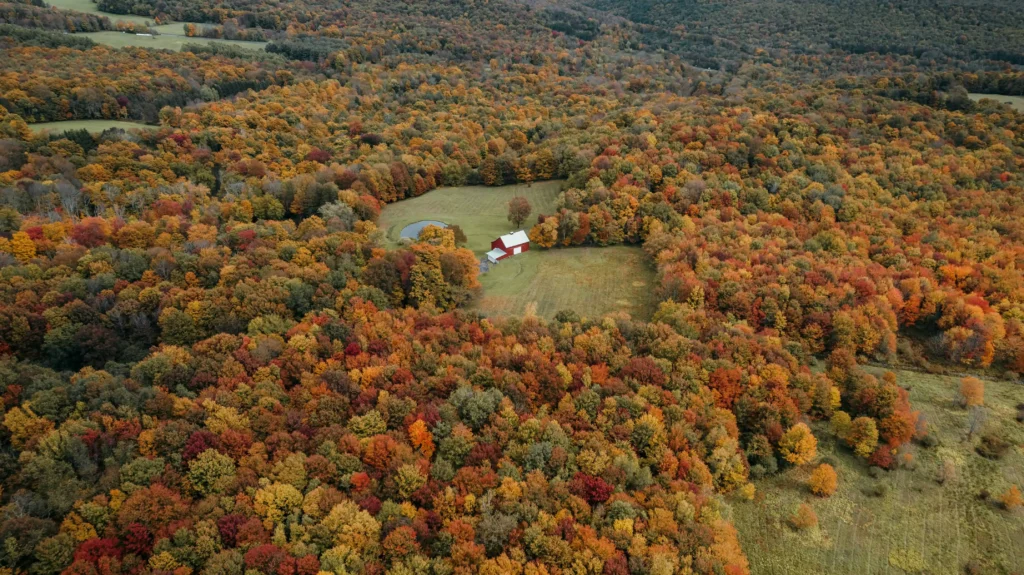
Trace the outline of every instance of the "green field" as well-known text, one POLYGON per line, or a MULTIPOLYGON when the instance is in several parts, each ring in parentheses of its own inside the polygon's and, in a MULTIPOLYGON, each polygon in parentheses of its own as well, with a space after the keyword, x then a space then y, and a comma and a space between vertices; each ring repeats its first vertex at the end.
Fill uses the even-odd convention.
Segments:
MULTIPOLYGON (((173 22, 175 23, 163 24, 150 27, 151 29, 160 33, 161 34, 184 35, 184 29, 185 23, 179 22, 173 22)), ((197 26, 202 26, 202 24, 197 24, 197 26)))
POLYGON ((969 93, 970 100, 979 101, 982 99, 989 99, 1008 104, 1017 111, 1024 112, 1024 96, 1010 96, 994 94, 969 93))
MULTIPOLYGON (((535 250, 502 261, 479 278, 485 290, 471 307, 485 315, 522 315, 529 312, 549 318, 562 310, 574 310, 582 316, 595 318, 611 312, 624 311, 638 318, 650 317, 653 305, 650 292, 655 282, 654 273, 640 248, 620 247, 535 250)), ((538 214, 552 214, 563 182, 551 181, 531 184, 498 187, 470 186, 437 189, 418 197, 390 204, 384 207, 378 222, 390 249, 401 244, 400 232, 407 225, 424 220, 435 220, 459 225, 467 235, 467 247, 480 256, 489 250, 491 241, 516 229, 507 220, 507 202, 516 195, 527 197, 533 208, 532 215, 522 227, 528 230, 536 223, 538 214)))
POLYGON ((913 447, 917 468, 884 472, 878 480, 869 477, 867 465, 854 457, 846 447, 837 446, 824 425, 815 429, 819 442, 819 460, 830 459, 839 474, 839 491, 828 500, 811 496, 805 487, 810 468, 793 469, 757 484, 759 493, 754 502, 736 502, 732 512, 754 575, 852 574, 960 574, 969 561, 979 561, 983 573, 1001 574, 1022 572, 1024 563, 1024 512, 1011 513, 977 496, 983 488, 998 496, 1012 483, 1024 487, 1024 424, 1016 423, 1014 406, 1024 400, 1024 387, 1009 382, 986 381, 987 427, 999 430, 1014 446, 1001 461, 989 461, 973 451, 973 443, 964 440, 968 414, 952 402, 960 378, 897 370, 900 385, 911 388, 910 401, 915 410, 920 410, 941 442, 937 448, 913 447), (801 501, 810 501, 818 516, 820 525, 809 532, 797 533, 785 523, 801 501), (942 486, 934 479, 943 458, 957 462, 958 480, 942 486), (880 498, 870 492, 879 481, 888 484, 889 492, 880 498))
POLYGON ((145 24, 148 22, 153 22, 153 18, 133 15, 121 15, 98 11, 95 3, 91 0, 47 0, 47 4, 56 8, 94 14, 108 17, 112 22, 121 21, 130 22, 138 24, 145 24))
MULTIPOLYGON (((252 42, 194 37, 190 38, 184 36, 183 22, 174 22, 150 27, 161 34, 152 37, 138 36, 133 33, 123 33, 115 31, 85 33, 81 35, 91 38, 95 42, 117 48, 126 47, 142 47, 166 49, 179 51, 184 44, 200 44, 225 43, 249 49, 262 50, 266 44, 265 42, 252 42)), ((154 22, 152 18, 133 15, 122 15, 99 11, 92 0, 49 0, 49 5, 57 8, 95 14, 108 17, 113 22, 122 21, 145 25, 154 22)))
POLYGON ((490 242, 499 236, 516 230, 507 219, 507 202, 516 195, 527 197, 533 208, 531 217, 521 226, 528 231, 536 223, 538 214, 551 214, 562 185, 562 181, 549 181, 525 185, 514 185, 498 187, 468 186, 436 189, 421 196, 389 204, 382 211, 378 224, 386 235, 388 247, 396 247, 400 242, 400 232, 406 225, 423 220, 435 220, 459 225, 467 235, 468 241, 466 246, 480 256, 490 249, 490 242))
POLYGON ((47 122, 30 124, 28 127, 37 133, 45 131, 49 131, 53 133, 58 133, 69 130, 87 129, 89 132, 98 133, 110 128, 120 128, 125 130, 140 129, 150 130, 157 129, 159 126, 138 123, 134 122, 113 120, 69 120, 67 121, 47 122))
MULTIPOLYGON (((186 44, 201 44, 224 43, 248 49, 263 50, 266 43, 193 37, 186 37, 182 35, 171 35, 141 36, 131 33, 125 33, 114 31, 105 31, 79 34, 90 38, 95 42, 117 48, 128 47, 141 47, 166 49, 179 51, 186 44)), ((178 26, 177 23, 169 26, 178 26)))
POLYGON ((653 311, 652 289, 655 284, 654 273, 640 248, 622 246, 602 247, 585 247, 545 250, 536 249, 501 261, 480 277, 484 292, 471 307, 485 315, 520 316, 530 312, 549 319, 561 310, 572 310, 587 318, 598 318, 608 313, 622 311, 638 319, 648 319, 653 311))

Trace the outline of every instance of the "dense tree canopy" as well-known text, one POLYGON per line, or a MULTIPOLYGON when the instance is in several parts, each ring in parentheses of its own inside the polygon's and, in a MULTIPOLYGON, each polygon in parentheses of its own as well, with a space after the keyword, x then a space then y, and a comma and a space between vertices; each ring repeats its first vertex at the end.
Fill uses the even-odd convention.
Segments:
MULTIPOLYGON (((816 431, 826 428, 863 461, 886 468, 928 431, 894 374, 870 375, 858 363, 906 357, 970 368, 1024 372, 1024 116, 1003 105, 969 101, 967 91, 1024 93, 1021 71, 1006 67, 1018 45, 1009 37, 1005 56, 978 52, 978 27, 966 27, 962 42, 904 24, 905 35, 831 36, 832 19, 784 40, 786 15, 814 18, 824 3, 806 1, 712 38, 691 20, 589 8, 557 2, 544 9, 498 1, 287 3, 100 0, 103 11, 206 24, 191 34, 237 38, 258 31, 273 40, 267 54, 214 45, 179 52, 97 46, 87 39, 24 26, 73 31, 93 20, 71 15, 62 29, 42 5, 5 7, 0 68, 0 571, 0 575, 461 573, 748 574, 727 509, 730 494, 752 497, 751 479, 818 462, 816 431), (483 318, 464 309, 480 291, 478 260, 455 230, 430 227, 415 242, 388 250, 376 222, 384 205, 459 184, 497 184, 565 179, 557 207, 528 232, 537 249, 636 244, 657 271, 657 310, 648 322, 623 315, 483 318), (160 123, 156 131, 32 132, 31 122, 121 118, 160 123)), ((906 2, 900 18, 949 16, 947 3, 906 2)), ((707 4, 687 18, 736 19, 740 3, 707 4)), ((822 496, 836 489, 835 470, 821 464, 809 487, 822 496)), ((868 13, 867 2, 850 2, 829 17, 868 13)), ((817 523, 809 505, 792 518, 797 529, 817 523)), ((957 18, 988 22, 970 3, 957 18)))

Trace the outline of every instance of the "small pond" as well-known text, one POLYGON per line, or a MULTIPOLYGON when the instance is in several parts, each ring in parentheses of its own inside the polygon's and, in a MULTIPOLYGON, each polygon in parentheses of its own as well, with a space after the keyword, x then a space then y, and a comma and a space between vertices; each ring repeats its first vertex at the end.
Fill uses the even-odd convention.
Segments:
POLYGON ((401 230, 400 234, 400 238, 417 239, 422 230, 429 225, 432 225, 443 228, 447 228, 448 224, 439 221, 431 220, 423 220, 408 225, 401 230))

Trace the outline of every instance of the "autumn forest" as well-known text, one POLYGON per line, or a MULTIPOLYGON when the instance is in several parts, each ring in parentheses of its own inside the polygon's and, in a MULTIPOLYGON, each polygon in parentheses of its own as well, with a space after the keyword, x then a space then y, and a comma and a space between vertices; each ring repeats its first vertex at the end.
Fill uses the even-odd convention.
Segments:
MULTIPOLYGON (((766 569, 739 509, 770 503, 772 481, 800 477, 800 507, 786 510, 778 531, 794 538, 838 537, 815 515, 856 481, 937 472, 942 490, 954 484, 1006 534, 1024 527, 1024 110, 1003 102, 1024 95, 1024 14, 1013 0, 866 1, 520 0, 115 0, 7 1, 0 10, 0 575, 603 575, 875 573, 841 561, 814 571, 766 569), (583 304, 548 315, 482 313, 490 272, 459 227, 427 227, 418 239, 392 243, 381 212, 442 188, 464 188, 467 211, 477 189, 560 181, 552 206, 525 206, 499 234, 523 227, 532 245, 523 262, 579 250, 626 249, 654 280, 642 285, 648 312, 598 314, 583 304), (925 385, 905 374, 943 375, 942 407, 966 422, 951 441, 929 406, 914 401, 925 385), (180 37, 181 50, 144 45, 180 37)), ((903 550, 885 558, 888 573, 1024 573, 1024 556, 992 541, 951 565, 903 550)), ((630 282, 621 272, 594 269, 603 282, 630 282)))

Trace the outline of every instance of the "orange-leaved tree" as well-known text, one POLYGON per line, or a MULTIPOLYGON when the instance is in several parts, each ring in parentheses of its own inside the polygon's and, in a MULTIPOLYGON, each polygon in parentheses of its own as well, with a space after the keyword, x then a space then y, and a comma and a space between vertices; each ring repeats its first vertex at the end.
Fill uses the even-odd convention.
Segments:
POLYGON ((812 473, 809 480, 808 485, 812 493, 819 496, 824 497, 830 496, 836 491, 838 483, 837 473, 833 467, 827 463, 823 463, 816 468, 812 473))
POLYGON ((984 382, 977 378, 969 376, 961 379, 958 399, 961 406, 968 408, 976 406, 980 406, 984 404, 984 382))

